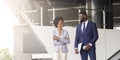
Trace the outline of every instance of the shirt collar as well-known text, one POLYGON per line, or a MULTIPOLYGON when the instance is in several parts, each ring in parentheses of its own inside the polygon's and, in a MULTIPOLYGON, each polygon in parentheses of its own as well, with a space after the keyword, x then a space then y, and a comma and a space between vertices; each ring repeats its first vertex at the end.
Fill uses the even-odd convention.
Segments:
POLYGON ((87 24, 88 22, 88 20, 87 20, 84 22, 83 23, 87 24))

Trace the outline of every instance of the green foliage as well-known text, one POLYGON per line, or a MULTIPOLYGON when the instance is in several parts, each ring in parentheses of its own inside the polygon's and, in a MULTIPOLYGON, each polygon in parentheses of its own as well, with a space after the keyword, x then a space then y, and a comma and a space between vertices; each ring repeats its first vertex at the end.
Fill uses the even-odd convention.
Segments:
POLYGON ((1 48, 0 51, 0 60, 12 60, 12 57, 9 52, 8 48, 1 48))

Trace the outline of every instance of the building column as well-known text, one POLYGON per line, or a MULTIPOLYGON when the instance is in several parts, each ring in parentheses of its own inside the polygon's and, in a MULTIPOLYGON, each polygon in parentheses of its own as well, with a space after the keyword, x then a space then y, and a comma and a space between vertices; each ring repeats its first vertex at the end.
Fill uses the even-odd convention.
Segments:
POLYGON ((108 29, 113 29, 113 17, 112 4, 112 0, 104 0, 108 2, 105 2, 104 11, 105 9, 105 15, 106 19, 105 17, 106 27, 108 29))
POLYGON ((88 14, 88 18, 91 19, 91 0, 86 0, 86 13, 88 14))
POLYGON ((92 21, 96 23, 98 28, 103 28, 103 12, 102 14, 103 4, 101 2, 103 1, 101 0, 91 0, 91 4, 92 12, 92 21))
POLYGON ((113 29, 113 18, 112 14, 113 16, 112 11, 112 1, 110 0, 91 0, 92 16, 92 21, 96 23, 98 28, 102 28, 107 29, 105 28, 109 29, 113 29), (104 13, 103 14, 103 12, 104 12, 104 13))

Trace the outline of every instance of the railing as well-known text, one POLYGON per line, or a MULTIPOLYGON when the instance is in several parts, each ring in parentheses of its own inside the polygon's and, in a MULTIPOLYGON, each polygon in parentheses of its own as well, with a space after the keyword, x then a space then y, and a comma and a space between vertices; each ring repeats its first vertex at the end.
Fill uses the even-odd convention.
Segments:
POLYGON ((22 8, 20 11, 17 7, 18 14, 19 13, 27 24, 32 25, 32 23, 28 17, 24 12, 22 8))
MULTIPOLYGON (((112 58, 113 58, 117 55, 119 54, 120 55, 120 50, 119 50, 109 58, 106 60, 112 60, 112 58)), ((114 59, 120 60, 120 56, 117 58, 114 59)))
MULTIPOLYGON (((17 9, 19 13, 24 19, 26 22, 27 23, 30 25, 41 25, 42 27, 43 23, 43 18, 41 18, 42 16, 41 17, 42 13, 39 13, 43 11, 38 12, 37 10, 33 10, 27 11, 24 9, 17 9)), ((41 9, 42 11, 42 8, 41 9)))

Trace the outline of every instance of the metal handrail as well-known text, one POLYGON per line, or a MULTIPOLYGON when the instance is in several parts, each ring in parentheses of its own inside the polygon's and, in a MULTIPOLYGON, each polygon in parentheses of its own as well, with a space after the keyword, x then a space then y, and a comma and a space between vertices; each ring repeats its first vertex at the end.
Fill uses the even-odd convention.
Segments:
POLYGON ((114 56, 120 52, 120 50, 117 51, 117 52, 112 55, 112 56, 107 59, 108 60, 109 60, 114 57, 114 56))
POLYGON ((23 9, 19 10, 20 9, 16 8, 18 12, 24 19, 27 24, 31 26, 33 25, 29 18, 27 18, 29 17, 25 14, 26 10, 25 13, 23 9))
POLYGON ((29 18, 27 16, 21 8, 21 15, 25 18, 26 22, 30 25, 33 25, 29 18))

